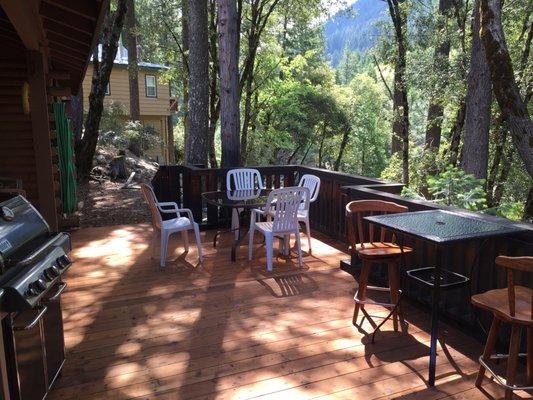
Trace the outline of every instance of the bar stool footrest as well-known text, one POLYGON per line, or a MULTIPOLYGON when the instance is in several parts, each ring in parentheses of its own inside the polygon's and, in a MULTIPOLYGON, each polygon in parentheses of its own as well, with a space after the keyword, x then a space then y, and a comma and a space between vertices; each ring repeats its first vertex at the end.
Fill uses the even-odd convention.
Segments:
MULTIPOLYGON (((483 355, 478 358, 479 362, 486 370, 497 382, 501 386, 512 391, 521 390, 529 391, 533 390, 533 386, 528 386, 508 385, 503 378, 492 369, 486 361, 483 355)), ((493 354, 488 358, 495 360, 502 359, 506 359, 510 356, 507 354, 493 354)), ((527 353, 519 353, 519 357, 527 357, 527 353)))
MULTIPOLYGON (((465 276, 455 272, 444 269, 441 269, 440 274, 440 288, 444 290, 467 285, 469 281, 469 278, 465 276)), ((414 269, 406 271, 408 277, 416 282, 431 288, 435 288, 435 267, 426 267, 422 268, 414 269)))

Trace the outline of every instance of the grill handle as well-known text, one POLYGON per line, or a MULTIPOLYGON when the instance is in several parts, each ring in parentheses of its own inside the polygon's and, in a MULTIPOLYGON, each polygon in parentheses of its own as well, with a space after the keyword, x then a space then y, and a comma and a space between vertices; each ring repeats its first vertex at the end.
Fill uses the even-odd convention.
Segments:
POLYGON ((65 282, 63 282, 60 286, 55 294, 49 298, 49 301, 57 301, 62 293, 64 292, 67 287, 67 283, 65 282))
POLYGON ((41 306, 43 307, 39 307, 39 311, 37 315, 35 317, 28 325, 21 327, 15 327, 13 328, 16 332, 17 331, 29 330, 35 327, 39 321, 44 315, 47 311, 48 308, 45 306, 41 306))

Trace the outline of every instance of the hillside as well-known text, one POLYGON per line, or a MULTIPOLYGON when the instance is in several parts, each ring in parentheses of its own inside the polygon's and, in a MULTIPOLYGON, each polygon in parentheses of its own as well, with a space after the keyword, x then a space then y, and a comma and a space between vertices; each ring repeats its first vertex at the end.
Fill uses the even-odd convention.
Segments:
POLYGON ((331 65, 335 67, 338 63, 346 46, 350 51, 364 51, 373 46, 379 33, 376 24, 379 20, 387 17, 387 6, 386 2, 378 0, 357 0, 348 10, 339 12, 326 22, 324 28, 324 32, 326 43, 326 56, 331 61, 331 65))

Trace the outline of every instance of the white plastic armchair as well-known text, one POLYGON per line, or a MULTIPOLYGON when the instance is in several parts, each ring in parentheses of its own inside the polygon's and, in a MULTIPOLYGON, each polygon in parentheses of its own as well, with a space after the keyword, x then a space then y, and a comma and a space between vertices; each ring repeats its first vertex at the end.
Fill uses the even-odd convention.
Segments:
POLYGON ((300 206, 298 212, 298 221, 304 223, 306 231, 306 235, 308 239, 308 244, 309 254, 312 250, 311 243, 311 236, 309 216, 309 211, 310 203, 314 202, 318 197, 320 190, 320 178, 314 175, 308 174, 304 174, 301 178, 298 186, 307 188, 309 191, 309 200, 307 203, 303 202, 300 206))
POLYGON ((191 209, 179 208, 175 202, 158 202, 152 188, 148 185, 143 183, 141 186, 142 193, 150 209, 154 233, 152 241, 152 250, 156 249, 158 238, 160 236, 160 267, 165 268, 169 236, 174 233, 181 232, 183 237, 185 251, 189 251, 188 231, 193 230, 195 234, 196 244, 197 244, 199 261, 203 262, 203 256, 199 228, 198 224, 194 220, 191 209), (163 220, 160 213, 167 214, 173 214, 177 217, 167 220, 163 220))
MULTIPOLYGON (((240 191, 245 190, 247 191, 257 189, 265 189, 260 173, 257 169, 247 168, 240 168, 236 169, 228 170, 226 177, 226 189, 229 191, 240 191)), ((237 240, 240 234, 239 229, 240 224, 239 221, 239 214, 243 212, 243 208, 233 208, 232 215, 231 228, 234 232, 235 238, 237 240)))
POLYGON ((309 203, 309 189, 302 187, 286 187, 284 188, 276 189, 270 192, 265 209, 270 210, 271 221, 263 222, 257 222, 259 214, 259 210, 252 210, 251 216, 249 236, 249 260, 252 260, 254 233, 256 230, 263 234, 265 238, 267 257, 267 270, 272 272, 273 254, 273 243, 274 237, 278 237, 283 238, 287 247, 291 234, 295 234, 299 266, 302 267, 302 259, 299 229, 299 224, 297 218, 298 211, 301 203, 309 203))

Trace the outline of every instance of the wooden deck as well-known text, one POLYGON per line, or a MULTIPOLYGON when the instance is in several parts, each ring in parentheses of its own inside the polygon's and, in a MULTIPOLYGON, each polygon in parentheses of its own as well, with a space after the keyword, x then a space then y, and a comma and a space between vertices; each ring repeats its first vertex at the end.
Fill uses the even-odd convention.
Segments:
MULTIPOLYGON (((441 329, 443 350, 439 351, 437 388, 428 389, 426 384, 429 342, 429 316, 405 302, 404 310, 409 331, 405 334, 392 332, 390 323, 373 346, 365 333, 351 325, 355 282, 352 277, 338 269, 339 260, 346 257, 341 251, 317 239, 313 239, 313 255, 305 255, 304 268, 299 269, 294 260, 276 259, 273 273, 266 273, 263 247, 258 239, 254 262, 246 261, 245 248, 240 248, 237 263, 229 262, 228 236, 216 250, 211 243, 213 232, 202 233, 206 255, 203 265, 197 265, 195 247, 185 256, 178 237, 169 247, 175 250, 165 270, 161 271, 148 246, 151 228, 147 225, 82 229, 73 234, 75 265, 65 277, 69 287, 63 298, 67 359, 62 376, 49 396, 49 400, 68 399, 178 399, 193 398, 216 399, 261 397, 265 398, 292 399, 325 397, 355 399, 439 399, 443 398, 470 399, 501 397, 504 391, 488 381, 482 392, 473 385, 481 344, 449 327, 441 329)), ((384 316, 384 309, 369 307, 371 314, 384 316)), ((363 328, 371 330, 367 321, 363 328)))

